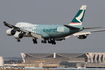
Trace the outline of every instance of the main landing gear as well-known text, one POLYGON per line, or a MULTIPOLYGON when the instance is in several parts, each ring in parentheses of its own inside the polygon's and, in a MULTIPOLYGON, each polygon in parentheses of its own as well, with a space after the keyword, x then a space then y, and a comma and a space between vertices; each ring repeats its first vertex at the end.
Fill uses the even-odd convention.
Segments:
MULTIPOLYGON (((53 39, 45 39, 41 41, 41 43, 46 44, 48 40, 49 45, 50 44, 55 45, 56 44, 55 39, 51 38, 53 39)), ((37 38, 33 38, 33 40, 32 38, 33 44, 37 44, 37 38)))
POLYGON ((33 38, 32 41, 33 39, 33 44, 37 44, 37 38, 33 38))
POLYGON ((53 45, 55 45, 56 44, 55 39, 52 39, 48 40, 48 44, 49 43, 53 45))
POLYGON ((51 44, 55 45, 56 44, 55 39, 44 39, 45 40, 43 40, 40 42, 44 44, 47 43, 47 40, 48 40, 48 43, 51 44))

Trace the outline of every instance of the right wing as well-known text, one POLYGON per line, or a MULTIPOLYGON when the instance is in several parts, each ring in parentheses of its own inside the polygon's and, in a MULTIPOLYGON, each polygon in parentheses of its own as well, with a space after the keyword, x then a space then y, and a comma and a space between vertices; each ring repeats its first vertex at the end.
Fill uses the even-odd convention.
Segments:
POLYGON ((7 23, 7 22, 4 21, 4 23, 3 21, 4 25, 10 28, 12 28, 18 31, 18 30, 24 33, 28 33, 26 34, 33 36, 31 37, 35 37, 41 39, 42 39, 42 35, 29 31, 18 27, 7 23))
POLYGON ((100 32, 105 31, 105 29, 100 29, 102 30, 95 30, 91 31, 83 32, 74 33, 73 36, 75 36, 86 35, 86 36, 92 33, 96 32, 100 32))

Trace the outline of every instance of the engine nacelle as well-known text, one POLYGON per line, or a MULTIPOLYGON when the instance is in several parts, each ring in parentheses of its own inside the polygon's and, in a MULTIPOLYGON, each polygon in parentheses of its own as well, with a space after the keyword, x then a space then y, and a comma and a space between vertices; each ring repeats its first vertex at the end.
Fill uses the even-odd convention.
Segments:
POLYGON ((19 39, 23 38, 23 36, 24 34, 20 32, 16 32, 14 36, 14 38, 19 39))
POLYGON ((6 32, 7 35, 10 36, 14 35, 16 32, 16 31, 12 29, 8 29, 6 32))
POLYGON ((86 39, 87 37, 87 35, 80 35, 79 34, 78 39, 86 39))

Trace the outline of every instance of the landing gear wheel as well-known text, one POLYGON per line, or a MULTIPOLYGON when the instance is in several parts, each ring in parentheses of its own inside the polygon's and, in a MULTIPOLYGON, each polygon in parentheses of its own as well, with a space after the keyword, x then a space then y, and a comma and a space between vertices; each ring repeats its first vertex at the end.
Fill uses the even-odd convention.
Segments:
POLYGON ((52 44, 52 40, 51 39, 47 41, 49 42, 47 43, 52 44))
POLYGON ((33 44, 37 44, 37 39, 35 37, 33 40, 33 44))
POLYGON ((56 45, 56 42, 54 41, 53 40, 52 45, 56 45))
POLYGON ((49 42, 47 43, 54 45, 56 44, 55 39, 51 39, 47 41, 49 42))
POLYGON ((20 42, 20 39, 17 39, 17 42, 20 42))
POLYGON ((41 43, 47 43, 46 40, 42 40, 41 43))
POLYGON ((37 41, 33 41, 33 44, 37 44, 37 41))

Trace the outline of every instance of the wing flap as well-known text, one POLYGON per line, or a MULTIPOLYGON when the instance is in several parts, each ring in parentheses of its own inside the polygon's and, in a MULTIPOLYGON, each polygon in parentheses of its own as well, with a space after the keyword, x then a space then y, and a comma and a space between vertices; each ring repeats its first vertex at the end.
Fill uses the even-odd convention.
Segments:
POLYGON ((42 35, 41 35, 31 32, 31 34, 34 38, 35 37, 39 39, 42 39, 42 35))
POLYGON ((88 35, 92 33, 90 32, 77 32, 79 33, 74 33, 73 36, 85 35, 88 35))
POLYGON ((71 35, 67 36, 64 38, 69 38, 70 36, 71 35))

